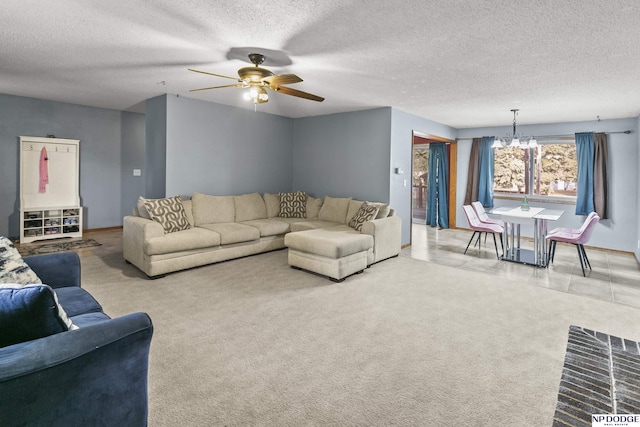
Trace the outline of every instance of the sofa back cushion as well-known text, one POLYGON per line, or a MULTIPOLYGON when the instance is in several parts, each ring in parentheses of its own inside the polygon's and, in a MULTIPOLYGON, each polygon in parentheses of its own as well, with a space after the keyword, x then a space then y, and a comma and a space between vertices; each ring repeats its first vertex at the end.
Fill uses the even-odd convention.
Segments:
POLYGON ((319 220, 335 222, 342 224, 347 224, 347 214, 351 200, 351 198, 335 198, 326 196, 318 215, 319 220))
POLYGON ((271 218, 278 217, 280 212, 280 195, 278 194, 264 193, 264 196, 263 196, 266 207, 267 213, 267 218, 271 218))
POLYGON ((63 308, 59 305, 55 291, 47 285, 41 284, 24 285, 12 284, 0 285, 0 325, 2 325, 2 332, 0 336, 0 347, 7 346, 44 337, 73 329, 77 329, 68 318, 63 308))
POLYGON ((366 202, 362 201, 356 200, 351 200, 349 204, 349 208, 348 208, 346 220, 346 224, 349 225, 350 222, 359 210, 364 204, 366 202))
POLYGON ((267 219, 267 211, 265 203, 262 197, 257 193, 253 193, 238 196, 234 196, 235 214, 235 222, 239 222, 260 219, 267 219))
POLYGON ((206 224, 220 223, 235 222, 235 211, 234 196, 215 196, 198 193, 194 193, 192 197, 192 207, 195 226, 206 224))
POLYGON ((306 212, 306 218, 311 219, 318 219, 318 215, 323 203, 323 198, 316 198, 309 196, 307 197, 306 212))

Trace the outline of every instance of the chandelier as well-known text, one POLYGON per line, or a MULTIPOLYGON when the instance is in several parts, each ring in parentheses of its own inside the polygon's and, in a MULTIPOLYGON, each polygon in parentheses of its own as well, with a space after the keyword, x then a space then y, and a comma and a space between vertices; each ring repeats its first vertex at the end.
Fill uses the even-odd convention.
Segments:
POLYGON ((537 142, 534 136, 524 136, 517 133, 516 126, 516 117, 519 109, 512 109, 513 115, 514 115, 513 122, 513 133, 508 135, 504 137, 496 137, 492 147, 493 148, 518 147, 523 148, 537 147, 537 142))

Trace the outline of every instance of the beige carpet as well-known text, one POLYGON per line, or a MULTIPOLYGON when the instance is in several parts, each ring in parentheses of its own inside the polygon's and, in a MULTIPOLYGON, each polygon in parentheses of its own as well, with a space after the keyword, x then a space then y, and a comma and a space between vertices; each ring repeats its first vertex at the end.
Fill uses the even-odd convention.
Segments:
POLYGON ((156 327, 151 349, 149 386, 150 426, 543 426, 552 424, 565 352, 569 325, 573 324, 634 340, 640 340, 640 310, 500 279, 495 277, 402 257, 382 262, 340 284, 287 266, 285 250, 271 253, 180 272, 152 282, 118 256, 83 258, 83 284, 103 305, 107 313, 115 317, 133 311, 148 311, 156 327))

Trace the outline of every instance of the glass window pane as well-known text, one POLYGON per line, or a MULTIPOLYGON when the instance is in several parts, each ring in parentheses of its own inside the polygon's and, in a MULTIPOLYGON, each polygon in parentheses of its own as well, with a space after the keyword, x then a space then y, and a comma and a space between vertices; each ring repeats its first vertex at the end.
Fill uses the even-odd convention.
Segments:
POLYGON ((540 145, 537 149, 534 176, 534 194, 548 196, 564 197, 569 196, 575 197, 577 193, 576 185, 577 179, 577 161, 575 144, 552 144, 540 145))
POLYGON ((526 173, 528 160, 528 150, 517 147, 509 147, 507 148, 498 148, 494 150, 494 193, 527 194, 527 179, 528 173, 526 173))

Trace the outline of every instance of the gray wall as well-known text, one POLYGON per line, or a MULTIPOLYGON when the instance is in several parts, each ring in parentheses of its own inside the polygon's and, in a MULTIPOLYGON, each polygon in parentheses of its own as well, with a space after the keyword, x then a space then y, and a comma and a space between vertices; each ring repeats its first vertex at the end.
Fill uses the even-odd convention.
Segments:
POLYGON ((138 114, 126 112, 121 112, 121 120, 122 124, 121 139, 122 143, 121 152, 121 216, 130 215, 133 207, 136 206, 138 197, 145 194, 145 183, 144 176, 133 176, 133 169, 139 169, 145 172, 145 116, 142 114, 138 114))
POLYGON ((456 136, 456 130, 448 126, 393 108, 391 118, 391 155, 389 159, 389 173, 387 177, 390 183, 390 203, 402 220, 402 245, 408 244, 411 240, 411 215, 412 179, 411 175, 412 165, 412 157, 413 131, 419 132, 453 140, 456 136), (395 174, 395 168, 404 168, 404 174, 395 174))
POLYGON ((123 131, 121 112, 117 111, 0 94, 0 234, 17 239, 19 231, 19 136, 45 136, 52 134, 59 138, 80 139, 80 198, 85 210, 84 228, 98 228, 122 225, 121 194, 121 149, 123 134, 133 129, 130 125, 123 131))
POLYGON ((389 202, 389 164, 390 148, 389 143, 391 119, 389 107, 369 110, 296 119, 293 125, 293 186, 295 190, 302 190, 315 197, 351 197, 355 199, 385 202, 389 202))
POLYGON ((149 198, 160 198, 165 197, 166 191, 166 173, 167 105, 167 94, 146 100, 144 163, 144 168, 142 172, 144 189, 143 196, 149 198))
MULTIPOLYGON (((638 206, 639 191, 638 186, 638 119, 625 119, 530 125, 518 125, 518 131, 526 135, 550 135, 573 134, 577 132, 605 132, 632 130, 631 134, 608 134, 609 160, 608 166, 609 180, 609 197, 610 219, 601 221, 591 238, 589 245, 631 252, 637 250, 638 222, 636 210, 632 208, 638 206)), ((575 216, 575 205, 536 202, 535 205, 547 208, 565 210, 563 217, 549 226, 577 228, 584 222, 584 216, 575 216)), ((512 131, 510 127, 462 129, 458 131, 458 138, 486 136, 503 136, 512 131)), ((460 173, 457 190, 457 217, 460 228, 468 226, 461 207, 464 201, 467 180, 466 173, 460 173)), ((459 141, 458 162, 459 171, 467 172, 471 141, 459 141)), ((495 207, 506 206, 518 206, 520 200, 510 200, 494 199, 495 207)), ((524 228, 523 233, 531 237, 532 233, 530 229, 524 228)))
POLYGON ((288 191, 292 188, 292 143, 293 121, 289 118, 216 104, 167 94, 166 147, 166 196, 189 195, 195 192, 218 195, 288 191))

